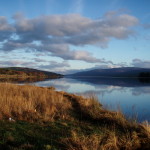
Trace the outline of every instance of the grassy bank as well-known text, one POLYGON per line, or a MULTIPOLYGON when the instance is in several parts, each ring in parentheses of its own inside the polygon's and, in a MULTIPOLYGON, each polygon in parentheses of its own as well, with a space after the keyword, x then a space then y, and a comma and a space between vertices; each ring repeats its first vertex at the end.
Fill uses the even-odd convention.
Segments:
POLYGON ((27 85, 22 86, 6 83, 0 83, 0 149, 10 149, 19 150, 23 149, 54 150, 122 150, 150 149, 150 127, 147 122, 140 124, 126 120, 124 116, 119 112, 114 112, 104 109, 100 103, 93 97, 89 98, 89 99, 78 96, 64 92, 59 92, 55 91, 51 88, 45 88, 27 85))

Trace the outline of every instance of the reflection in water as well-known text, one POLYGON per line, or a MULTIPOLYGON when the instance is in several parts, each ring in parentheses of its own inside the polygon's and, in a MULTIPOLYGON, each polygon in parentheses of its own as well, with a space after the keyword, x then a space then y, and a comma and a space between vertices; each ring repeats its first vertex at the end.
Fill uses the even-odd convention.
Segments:
POLYGON ((64 91, 68 91, 68 90, 70 87, 70 83, 65 80, 62 80, 65 78, 62 79, 48 80, 35 82, 33 83, 32 84, 43 87, 48 87, 52 86, 56 88, 58 90, 64 91))
POLYGON ((96 77, 92 78, 92 77, 81 78, 75 77, 77 78, 73 78, 75 79, 79 81, 80 81, 92 84, 99 85, 97 84, 104 85, 111 85, 116 86, 127 87, 131 87, 150 86, 150 81, 149 83, 147 78, 119 78, 111 77, 107 78, 103 77, 96 77))
POLYGON ((18 83, 33 83, 34 82, 46 80, 45 78, 25 78, 21 77, 23 78, 0 78, 0 82, 5 82, 18 83))
POLYGON ((48 86, 53 86, 58 90, 66 91, 71 93, 75 93, 84 95, 95 94, 103 105, 108 107, 113 110, 118 109, 118 104, 123 113, 130 117, 134 114, 137 114, 137 119, 140 121, 149 120, 150 122, 150 108, 149 110, 150 104, 150 83, 141 82, 137 79, 131 78, 133 79, 123 78, 83 78, 74 79, 68 78, 61 78, 59 79, 49 80, 33 82, 32 84, 39 86, 45 86, 50 87, 48 86))
POLYGON ((132 94, 136 96, 143 95, 149 94, 148 95, 150 94, 150 87, 139 87, 137 88, 133 88, 132 90, 132 94))

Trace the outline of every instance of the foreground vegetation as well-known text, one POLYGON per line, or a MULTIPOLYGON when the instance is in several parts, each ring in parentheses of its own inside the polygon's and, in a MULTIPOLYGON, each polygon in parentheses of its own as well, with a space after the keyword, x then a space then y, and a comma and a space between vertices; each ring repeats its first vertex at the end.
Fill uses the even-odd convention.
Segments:
POLYGON ((0 83, 0 149, 8 149, 21 150, 25 149, 50 150, 131 150, 150 149, 150 127, 147 122, 140 124, 133 121, 127 121, 123 115, 119 112, 114 112, 104 109, 94 97, 89 98, 85 98, 71 94, 63 92, 59 92, 55 91, 52 87, 45 88, 27 85, 18 85, 6 83, 0 83))

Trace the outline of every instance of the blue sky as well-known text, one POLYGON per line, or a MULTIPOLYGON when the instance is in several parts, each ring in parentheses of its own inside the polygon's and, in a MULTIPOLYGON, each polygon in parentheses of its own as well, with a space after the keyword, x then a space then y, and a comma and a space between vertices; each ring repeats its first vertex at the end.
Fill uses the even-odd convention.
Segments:
POLYGON ((150 68, 150 1, 148 0, 71 0, 12 0, 14 1, 6 0, 1 0, 0 5, 0 67, 10 67, 14 66, 34 68, 62 73, 69 73, 81 70, 94 68, 131 67, 143 67, 150 68))

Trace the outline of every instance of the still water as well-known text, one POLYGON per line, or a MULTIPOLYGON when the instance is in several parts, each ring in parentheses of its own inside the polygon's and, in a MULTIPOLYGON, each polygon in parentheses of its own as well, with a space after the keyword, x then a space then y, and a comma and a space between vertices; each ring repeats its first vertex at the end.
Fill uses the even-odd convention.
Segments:
POLYGON ((54 86, 58 91, 65 91, 71 93, 86 95, 88 95, 93 94, 97 96, 99 101, 106 107, 112 110, 116 110, 120 109, 126 116, 135 118, 139 121, 141 122, 146 120, 150 121, 150 83, 141 82, 137 79, 116 78, 80 78, 76 79, 68 78, 63 78, 59 79, 50 80, 35 82, 33 83, 34 85, 46 87, 50 86, 54 86))

